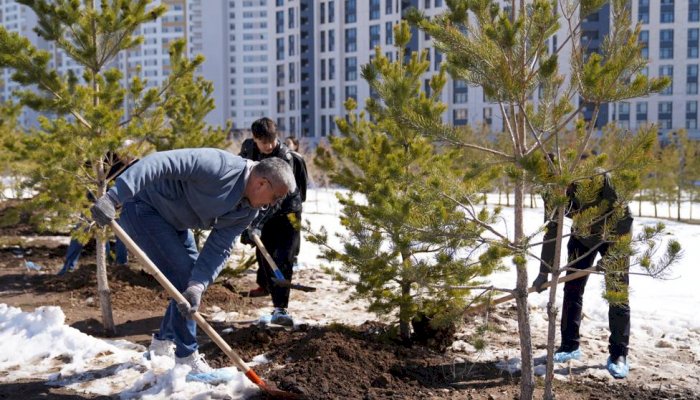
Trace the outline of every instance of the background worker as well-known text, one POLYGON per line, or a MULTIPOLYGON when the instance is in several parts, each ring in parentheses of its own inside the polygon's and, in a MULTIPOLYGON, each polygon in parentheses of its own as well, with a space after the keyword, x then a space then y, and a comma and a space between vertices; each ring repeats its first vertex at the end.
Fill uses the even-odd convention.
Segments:
MULTIPOLYGON (((301 239, 300 230, 302 204, 306 197, 307 179, 306 165, 299 154, 290 150, 284 144, 279 142, 275 123, 270 118, 261 118, 252 124, 251 129, 253 137, 245 140, 242 145, 240 155, 245 158, 256 161, 272 158, 283 159, 293 169, 297 190, 290 193, 280 204, 261 213, 251 224, 250 228, 241 236, 241 243, 255 245, 249 235, 254 233, 261 237, 261 241, 286 279, 292 281, 294 263, 299 252, 301 239)), ((287 311, 290 292, 289 288, 275 285, 272 279, 274 275, 267 261, 259 249, 255 249, 258 266, 256 281, 259 287, 248 292, 250 297, 271 296, 274 307, 270 322, 276 324, 288 326, 293 325, 293 320, 287 311)))

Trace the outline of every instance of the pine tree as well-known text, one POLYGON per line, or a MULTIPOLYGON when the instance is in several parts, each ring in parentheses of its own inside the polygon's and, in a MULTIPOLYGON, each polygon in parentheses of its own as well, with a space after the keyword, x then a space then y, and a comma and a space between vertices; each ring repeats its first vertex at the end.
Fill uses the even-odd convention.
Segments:
MULTIPOLYGON (((107 0, 99 2, 20 0, 35 12, 38 18, 37 34, 80 66, 79 75, 72 71, 63 75, 50 66, 51 54, 35 47, 25 38, 0 27, 0 67, 14 69, 13 79, 25 88, 16 94, 22 105, 44 113, 38 129, 23 137, 20 158, 33 161, 35 168, 27 173, 26 184, 38 193, 32 200, 32 207, 43 212, 35 215, 44 226, 61 228, 77 214, 89 216, 87 192, 98 198, 108 190, 107 176, 114 158, 105 156, 115 152, 135 156, 151 147, 162 148, 190 143, 220 143, 216 135, 209 136, 202 130, 201 119, 211 107, 209 96, 212 88, 200 79, 193 79, 193 73, 203 61, 202 55, 189 60, 183 55, 184 41, 174 42, 170 48, 172 73, 162 86, 146 89, 147 82, 135 76, 124 88, 121 71, 113 67, 117 54, 140 45, 144 39, 135 33, 141 24, 156 20, 167 10, 164 5, 149 6, 150 1, 107 0), (122 146, 127 138, 137 143, 126 148, 122 146)), ((103 322, 106 332, 115 332, 104 254, 105 231, 86 220, 81 223, 90 230, 80 229, 77 235, 85 240, 87 236, 95 236, 97 253, 97 278, 103 322)))
MULTIPOLYGON (((514 187, 514 237, 503 242, 503 246, 517 254, 512 258, 517 276, 514 292, 517 303, 522 365, 520 399, 532 399, 534 388, 532 350, 527 297, 529 283, 526 268, 527 257, 539 258, 528 250, 536 233, 526 234, 523 223, 524 196, 526 185, 535 185, 550 198, 552 208, 547 210, 548 219, 557 221, 556 250, 551 272, 553 281, 559 277, 564 209, 568 201, 565 189, 575 181, 585 188, 576 192, 576 196, 589 197, 595 195, 594 177, 599 176, 598 167, 614 172, 622 201, 614 205, 617 211, 629 200, 629 190, 637 188, 639 172, 648 160, 655 137, 653 129, 642 129, 635 135, 629 135, 614 159, 604 154, 582 160, 590 149, 596 129, 595 123, 602 104, 643 96, 661 90, 669 83, 668 79, 649 79, 642 72, 647 63, 641 56, 638 41, 639 27, 632 27, 626 0, 611 0, 611 32, 605 39, 599 53, 587 54, 581 43, 581 20, 605 4, 604 0, 559 1, 555 0, 512 1, 504 10, 497 1, 482 0, 472 1, 447 0, 448 11, 431 18, 414 9, 407 18, 421 30, 430 35, 436 48, 446 55, 446 63, 452 77, 482 88, 486 97, 500 108, 504 129, 512 144, 507 152, 492 146, 476 146, 471 143, 457 143, 459 147, 478 148, 501 162, 514 187), (568 59, 571 69, 567 77, 560 72, 560 60, 568 59), (589 122, 579 118, 585 106, 593 112, 589 122), (552 38, 556 33, 559 39, 557 48, 552 47, 552 38), (553 152, 554 158, 544 156, 553 152)), ((455 142, 455 128, 428 120, 408 110, 401 121, 403 126, 412 128, 437 141, 455 142)), ((545 398, 552 398, 553 356, 556 318, 556 285, 550 288, 548 308, 548 364, 545 385, 545 398)), ((583 230, 603 214, 602 206, 575 217, 574 225, 583 230)))
POLYGON ((342 208, 341 224, 347 230, 343 250, 330 247, 325 230, 312 235, 311 240, 324 246, 322 257, 330 261, 339 261, 343 271, 357 278, 338 273, 337 278, 353 281, 356 291, 355 296, 370 300, 369 310, 380 315, 398 315, 400 334, 403 339, 410 340, 412 319, 426 315, 435 328, 452 323, 462 315, 470 285, 497 266, 493 259, 478 263, 461 254, 456 250, 472 245, 492 216, 477 210, 481 223, 466 222, 457 206, 446 194, 478 203, 485 179, 465 180, 456 166, 460 161, 456 152, 448 148, 438 149, 414 130, 400 128, 395 121, 407 108, 431 120, 439 120, 446 106, 437 100, 445 81, 444 71, 430 79, 430 96, 422 91, 422 76, 430 66, 425 53, 406 54, 404 49, 410 38, 410 29, 405 21, 393 28, 398 58, 392 62, 377 48, 373 61, 362 68, 362 75, 377 96, 367 100, 366 112, 356 112, 356 102, 351 98, 345 102, 349 118, 336 120, 341 136, 330 138, 330 151, 319 148, 316 160, 328 172, 332 182, 348 189, 350 193, 338 195, 342 208))

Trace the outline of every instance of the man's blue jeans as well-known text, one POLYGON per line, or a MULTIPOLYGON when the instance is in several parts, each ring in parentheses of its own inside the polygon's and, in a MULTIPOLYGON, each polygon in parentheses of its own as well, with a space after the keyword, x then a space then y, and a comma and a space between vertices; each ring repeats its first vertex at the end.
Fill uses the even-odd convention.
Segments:
MULTIPOLYGON (((120 216, 119 223, 135 242, 148 256, 173 285, 181 292, 185 290, 196 260, 199 254, 196 247, 193 234, 190 230, 177 230, 160 216, 154 208, 143 202, 135 199, 127 201, 124 205, 120 216)), ((196 324, 194 320, 185 318, 178 312, 175 300, 171 300, 162 321, 159 333, 155 335, 156 339, 174 341, 176 348, 175 357, 185 357, 197 350, 198 346, 196 339, 196 324)))

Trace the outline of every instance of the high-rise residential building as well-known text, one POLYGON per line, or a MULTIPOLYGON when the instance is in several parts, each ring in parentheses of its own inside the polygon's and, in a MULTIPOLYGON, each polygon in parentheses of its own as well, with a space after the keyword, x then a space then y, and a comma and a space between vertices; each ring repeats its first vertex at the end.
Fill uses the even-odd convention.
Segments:
POLYGON ((645 71, 649 77, 669 76, 672 80, 672 85, 662 92, 647 97, 611 104, 609 118, 622 125, 634 129, 645 124, 652 123, 657 124, 661 133, 685 128, 691 137, 700 139, 700 132, 698 128, 698 103, 700 99, 698 92, 698 71, 700 63, 700 0, 630 0, 633 20, 641 25, 639 40, 644 44, 643 54, 648 58, 649 64, 645 71))
MULTIPOLYGON (((5 29, 10 32, 17 33, 28 38, 37 48, 50 51, 48 43, 40 38, 33 30, 38 22, 37 16, 28 7, 18 4, 14 1, 2 0, 0 3, 0 22, 5 29)), ((14 71, 9 69, 0 69, 0 101, 4 102, 13 99, 13 92, 21 88, 19 84, 15 83, 11 78, 14 71)), ((19 118, 19 123, 24 126, 36 125, 38 114, 31 110, 25 108, 19 118)))
MULTIPOLYGON (((124 73, 125 84, 135 73, 148 80, 151 87, 162 84, 170 72, 168 49, 170 41, 186 36, 189 57, 202 53, 206 60, 198 72, 213 83, 216 109, 207 116, 207 123, 220 126, 231 120, 235 129, 247 129, 255 119, 266 116, 275 120, 282 133, 301 137, 320 138, 336 132, 335 118, 345 115, 344 102, 349 96, 357 100, 359 110, 364 107, 365 99, 373 95, 361 75, 361 67, 372 59, 377 45, 392 61, 397 55, 393 43, 393 29, 407 8, 416 7, 429 16, 444 12, 446 5, 442 0, 157 0, 151 4, 168 4, 168 12, 158 20, 141 26, 138 33, 145 37, 141 47, 120 54, 115 63, 124 73)), ((674 85, 662 93, 644 98, 604 105, 596 119, 599 127, 611 121, 633 129, 647 123, 656 123, 664 131, 686 127, 692 136, 700 137, 698 129, 698 78, 700 30, 700 0, 630 0, 633 19, 641 24, 640 41, 645 42, 644 55, 649 59, 648 76, 671 76, 674 85)), ((481 89, 450 78, 440 98, 448 106, 443 121, 455 125, 487 125, 497 132, 503 128, 498 104, 490 102, 481 89)), ((71 59, 40 39, 32 30, 36 23, 36 17, 31 10, 10 0, 0 0, 0 20, 6 29, 23 34, 39 47, 53 53, 52 63, 61 73, 80 72, 71 59)), ((606 6, 581 21, 581 43, 589 53, 599 50, 603 40, 610 30, 610 8, 606 6)), ((432 46, 432 38, 413 27, 413 36, 408 48, 413 51, 428 50, 431 67, 424 77, 424 90, 429 91, 429 78, 439 70, 443 55, 432 46)), ((547 42, 549 51, 560 51, 559 63, 564 74, 569 68, 570 44, 565 39, 566 24, 562 23, 562 29, 547 42)), ((11 72, 5 69, 0 77, 0 97, 10 99, 16 86, 10 79, 11 72)), ((25 111, 22 121, 31 124, 37 116, 25 111)), ((592 118, 590 108, 583 107, 584 118, 592 118)), ((501 5, 508 8, 511 2, 503 0, 501 5)))

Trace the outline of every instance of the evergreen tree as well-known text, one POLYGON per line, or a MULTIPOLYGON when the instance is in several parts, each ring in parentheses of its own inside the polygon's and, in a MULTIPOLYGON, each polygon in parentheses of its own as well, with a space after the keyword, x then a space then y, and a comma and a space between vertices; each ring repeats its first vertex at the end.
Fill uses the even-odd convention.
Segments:
MULTIPOLYGON (((211 106, 208 96, 212 91, 201 79, 193 79, 193 73, 203 61, 202 55, 189 60, 183 55, 184 41, 175 42, 170 48, 172 73, 162 86, 146 89, 147 82, 137 77, 132 79, 125 88, 121 72, 112 66, 118 53, 139 46, 144 40, 135 34, 141 24, 156 20, 167 10, 164 5, 149 6, 150 1, 106 0, 100 2, 20 0, 35 12, 38 18, 37 34, 80 66, 79 74, 72 71, 63 75, 51 67, 51 54, 35 47, 25 38, 0 27, 0 66, 14 69, 13 79, 25 88, 16 93, 22 105, 43 113, 39 128, 23 137, 20 158, 33 162, 35 168, 27 172, 26 184, 38 194, 32 199, 32 207, 43 212, 36 216, 47 227, 62 227, 77 214, 88 215, 89 202, 86 191, 98 198, 108 190, 107 175, 115 159, 106 155, 116 152, 133 156, 146 150, 143 144, 150 142, 158 149, 189 143, 203 144, 216 137, 201 131, 201 119, 211 106), (122 146, 126 139, 136 140, 136 144, 126 148, 122 146), (130 112, 125 114, 125 104, 130 112), (182 140, 183 135, 193 135, 182 140)), ((94 234, 97 242, 97 281, 104 328, 109 332, 115 332, 104 254, 105 230, 85 220, 82 225, 91 227, 88 232, 77 234, 83 239, 94 234)))
MULTIPOLYGON (((636 189, 640 169, 648 160, 655 137, 654 130, 641 130, 627 140, 614 159, 601 155, 582 160, 590 148, 596 130, 595 123, 602 104, 643 96, 661 90, 669 83, 668 79, 650 79, 642 73, 647 61, 641 57, 638 39, 639 27, 632 27, 626 0, 611 0, 611 30, 598 53, 587 54, 581 43, 581 20, 605 4, 604 0, 559 1, 555 0, 512 1, 504 10, 496 0, 447 0, 448 11, 431 18, 416 10, 408 14, 408 19, 431 37, 436 48, 446 55, 446 63, 452 77, 482 88, 486 97, 498 105, 510 146, 506 152, 493 146, 476 146, 471 143, 457 143, 459 147, 479 148, 490 156, 499 159, 514 188, 514 237, 503 241, 502 246, 517 254, 512 258, 517 275, 514 293, 517 303, 522 365, 521 399, 531 399, 534 391, 533 362, 527 296, 529 283, 526 267, 527 257, 538 257, 529 250, 535 232, 529 235, 524 232, 523 207, 526 184, 536 185, 547 194, 552 204, 546 215, 558 223, 552 281, 559 277, 564 210, 568 200, 565 189, 575 181, 583 187, 575 195, 590 199, 596 191, 593 177, 600 175, 599 167, 614 172, 621 199, 614 207, 619 211, 629 199, 629 189, 636 189), (560 59, 568 58, 571 68, 567 78, 560 71, 560 59), (592 119, 585 121, 579 117, 585 106, 592 111, 592 119), (552 47, 552 38, 557 33, 558 47, 552 47), (554 158, 544 157, 553 152, 554 158)), ((400 121, 402 126, 413 128, 436 140, 455 143, 455 128, 432 121, 408 110, 400 121)), ((556 318, 556 286, 551 286, 548 307, 548 350, 545 398, 552 398, 553 356, 556 318)), ((581 229, 603 215, 602 206, 576 216, 573 224, 581 229)))
POLYGON ((322 257, 330 261, 340 261, 343 271, 357 278, 348 278, 346 274, 337 274, 338 278, 353 281, 356 291, 355 296, 370 300, 369 310, 380 315, 398 315, 401 338, 410 339, 410 323, 416 317, 427 316, 435 328, 454 322, 463 312, 469 285, 498 265, 485 254, 480 264, 459 253, 458 249, 471 246, 493 216, 477 211, 479 222, 467 222, 454 202, 443 194, 449 193, 456 198, 478 203, 485 179, 465 179, 457 167, 459 160, 455 151, 449 148, 437 149, 425 138, 412 129, 403 129, 395 122, 408 108, 430 120, 439 120, 446 107, 438 99, 445 80, 444 71, 431 78, 429 95, 422 91, 422 75, 431 67, 425 53, 407 55, 404 49, 410 39, 410 29, 405 21, 393 28, 398 58, 392 62, 377 48, 373 62, 362 67, 362 75, 377 96, 367 100, 366 111, 357 113, 355 101, 351 98, 345 102, 349 118, 336 120, 341 136, 330 138, 330 151, 319 147, 316 162, 328 171, 332 182, 349 190, 348 194, 338 196, 342 207, 341 225, 347 230, 342 250, 329 247, 325 231, 312 235, 311 240, 324 246, 322 257))

